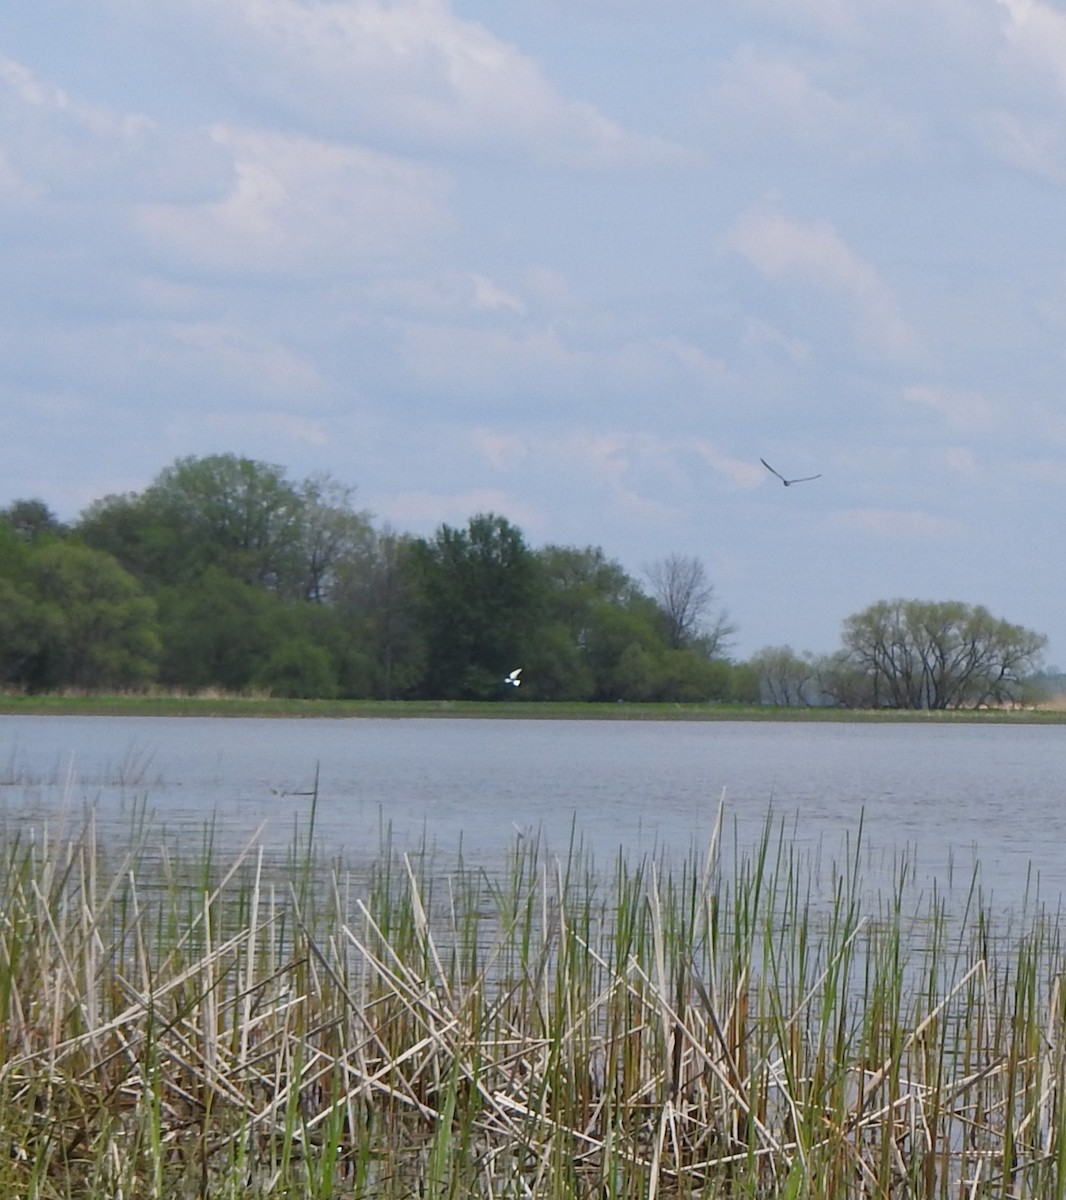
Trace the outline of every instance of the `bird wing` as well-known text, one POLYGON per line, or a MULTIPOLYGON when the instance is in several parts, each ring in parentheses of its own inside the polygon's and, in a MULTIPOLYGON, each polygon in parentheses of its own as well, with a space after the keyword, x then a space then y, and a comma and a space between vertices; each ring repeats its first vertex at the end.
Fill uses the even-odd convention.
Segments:
POLYGON ((794 479, 787 481, 790 484, 809 481, 821 478, 821 474, 817 474, 813 476, 794 479))
POLYGON ((782 475, 769 465, 764 459, 760 458, 760 461, 763 466, 783 482, 786 483, 788 482, 782 475))

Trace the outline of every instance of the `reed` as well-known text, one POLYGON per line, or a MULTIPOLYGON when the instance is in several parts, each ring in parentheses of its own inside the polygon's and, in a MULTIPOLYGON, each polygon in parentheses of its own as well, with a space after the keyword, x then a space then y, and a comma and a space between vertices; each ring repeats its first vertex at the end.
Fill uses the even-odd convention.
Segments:
POLYGON ((132 1197, 728 1197, 766 1199, 1063 1197, 1066 1192, 1062 946, 1059 919, 1034 900, 1018 914, 994 914, 974 877, 960 907, 938 892, 913 900, 905 857, 889 893, 870 902, 863 887, 861 829, 839 865, 797 849, 772 821, 755 847, 724 847, 721 813, 708 848, 676 864, 655 857, 598 868, 575 836, 563 855, 551 855, 535 837, 519 838, 492 875, 459 859, 445 869, 426 851, 404 857, 385 841, 373 869, 358 874, 319 856, 310 831, 276 862, 255 841, 224 861, 209 830, 192 859, 154 844, 150 821, 136 820, 126 846, 99 845, 91 820, 73 835, 14 836, 0 847, 0 1195, 37 1198, 132 1197))

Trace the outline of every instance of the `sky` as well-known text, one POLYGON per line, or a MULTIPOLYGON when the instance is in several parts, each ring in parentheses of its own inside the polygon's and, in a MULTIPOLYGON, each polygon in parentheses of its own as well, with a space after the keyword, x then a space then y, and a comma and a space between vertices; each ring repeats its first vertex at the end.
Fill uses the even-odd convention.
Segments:
POLYGON ((843 620, 880 599, 961 600, 1049 636, 1048 663, 1066 662, 1066 0, 51 0, 4 0, 0 31, 0 503, 39 497, 66 521, 104 495, 141 490, 180 456, 232 453, 283 466, 293 481, 324 472, 350 487, 377 524, 424 536, 489 511, 516 523, 530 544, 597 545, 635 576, 672 553, 700 559, 733 625, 738 659, 771 644, 822 654, 838 648, 843 620), (822 476, 785 489, 759 459, 788 476, 822 476))

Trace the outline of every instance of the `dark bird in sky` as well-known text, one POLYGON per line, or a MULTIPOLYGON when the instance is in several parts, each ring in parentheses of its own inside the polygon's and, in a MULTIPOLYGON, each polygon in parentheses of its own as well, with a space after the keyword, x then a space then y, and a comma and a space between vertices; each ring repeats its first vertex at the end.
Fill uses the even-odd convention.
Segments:
POLYGON ((791 486, 792 484, 814 480, 820 478, 820 474, 811 476, 792 479, 788 479, 783 476, 768 464, 764 459, 760 458, 760 462, 774 475, 781 480, 785 487, 791 486))

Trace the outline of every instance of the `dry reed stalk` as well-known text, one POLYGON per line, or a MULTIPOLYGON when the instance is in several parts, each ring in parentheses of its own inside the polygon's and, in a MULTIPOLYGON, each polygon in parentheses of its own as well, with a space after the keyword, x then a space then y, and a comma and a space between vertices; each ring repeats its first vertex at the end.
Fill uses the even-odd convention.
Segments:
POLYGON ((716 864, 720 809, 710 851, 687 890, 653 865, 599 905, 575 865, 520 863, 524 891, 495 891, 499 914, 490 920, 468 882, 450 889, 444 910, 428 903, 409 855, 402 860, 402 888, 355 896, 335 878, 318 897, 303 881, 280 899, 265 882, 266 863, 259 847, 235 906, 231 891, 252 844, 193 899, 144 892, 129 856, 109 875, 99 846, 56 847, 11 882, 0 908, 0 958, 12 969, 6 983, 0 1096, 13 1155, 0 1161, 0 1193, 9 1195, 31 1161, 41 1178, 93 1178, 97 1186, 160 1188, 165 1178, 244 1179, 248 1195, 344 1195, 344 1170, 356 1172, 366 1195, 405 1196, 421 1171, 433 1195, 566 1195, 597 1180, 605 1194, 663 1199, 687 1192, 856 1200, 861 1196, 941 1200, 949 1181, 974 1200, 1048 1180, 1062 1149, 1062 998, 1057 976, 1036 1005, 1036 964, 1053 958, 1053 939, 1035 937, 1018 959, 1021 978, 979 956, 934 995, 909 1028, 901 1025, 893 975, 879 975, 878 947, 892 941, 849 910, 824 934, 809 967, 796 967, 797 941, 777 936, 771 909, 779 885, 752 871, 745 919, 728 934, 716 864), (847 988, 862 933, 871 976, 859 995, 847 988), (863 1024, 864 1000, 884 1015, 863 1024), (328 928, 314 913, 331 896, 328 928))

